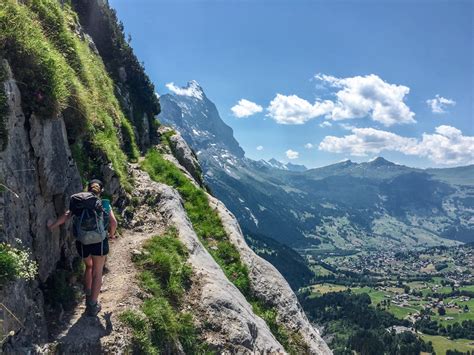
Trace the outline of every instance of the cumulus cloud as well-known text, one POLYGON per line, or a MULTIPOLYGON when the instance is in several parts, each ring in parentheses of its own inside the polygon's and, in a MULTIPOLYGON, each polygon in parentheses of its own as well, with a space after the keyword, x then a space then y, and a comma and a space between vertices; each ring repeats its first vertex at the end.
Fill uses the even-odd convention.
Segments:
POLYGON ((333 108, 334 104, 330 101, 317 101, 313 104, 295 95, 285 96, 287 95, 277 94, 275 98, 270 103, 267 109, 269 118, 270 117, 280 124, 302 124, 316 117, 328 114, 333 108))
POLYGON ((239 100, 237 105, 233 106, 231 109, 233 113, 237 118, 241 118, 250 116, 263 111, 263 107, 251 101, 244 99, 240 99, 242 100, 239 100))
POLYGON ((443 125, 435 128, 435 133, 432 134, 424 133, 421 140, 414 138, 404 137, 387 131, 379 130, 372 128, 353 128, 352 133, 343 137, 327 136, 322 140, 319 146, 320 150, 336 153, 344 153, 356 156, 365 156, 371 154, 378 154, 383 151, 393 151, 400 152, 407 155, 412 155, 422 157, 426 157, 436 163, 444 165, 451 165, 470 164, 474 163, 474 136, 464 136, 460 130, 454 127, 443 125))
POLYGON ((447 106, 453 106, 457 104, 454 100, 445 98, 439 95, 437 95, 432 99, 426 100, 427 105, 431 108, 432 112, 438 114, 446 113, 447 111, 447 106))
POLYGON ((292 149, 290 149, 286 151, 286 154, 287 158, 291 160, 296 159, 299 157, 299 152, 291 150, 292 149))
POLYGON ((269 117, 273 118, 279 124, 301 124, 323 115, 326 119, 341 120, 368 117, 387 126, 399 124, 415 123, 414 114, 404 101, 410 90, 407 86, 387 83, 375 74, 345 78, 340 78, 322 74, 318 74, 314 77, 325 87, 334 89, 335 100, 316 100, 314 104, 293 94, 289 96, 277 94, 267 109, 269 117))
POLYGON ((166 86, 170 91, 177 95, 182 96, 186 96, 193 97, 199 99, 203 99, 203 92, 201 88, 198 83, 194 80, 193 80, 189 82, 188 82, 187 86, 182 88, 175 85, 174 82, 167 83, 166 86))
POLYGON ((319 124, 319 125, 321 128, 330 127, 332 126, 332 123, 328 121, 325 121, 319 124))
POLYGON ((260 145, 256 147, 257 152, 258 151, 262 151, 264 148, 264 147, 260 145))
POLYGON ((315 146, 313 144, 309 143, 308 143, 303 146, 307 149, 311 149, 315 146))
POLYGON ((397 135, 393 133, 372 128, 352 128, 352 134, 343 137, 327 136, 323 139, 319 146, 320 150, 337 153, 347 153, 353 156, 365 156, 369 154, 377 154, 384 150, 398 151, 407 145, 412 145, 416 144, 416 139, 406 138, 397 135))
POLYGON ((335 95, 337 99, 334 110, 331 113, 331 118, 335 120, 368 117, 387 126, 395 124, 412 123, 417 122, 413 119, 415 115, 405 103, 404 100, 410 89, 406 86, 387 83, 377 75, 373 74, 365 76, 358 76, 346 78, 339 78, 332 76, 321 74, 317 74, 315 78, 338 90, 335 95))
POLYGON ((414 147, 405 154, 409 154, 425 156, 438 163, 449 165, 472 164, 474 163, 474 136, 464 136, 460 130, 452 126, 442 125, 435 128, 436 134, 429 134, 423 133, 422 140, 416 147, 414 147))

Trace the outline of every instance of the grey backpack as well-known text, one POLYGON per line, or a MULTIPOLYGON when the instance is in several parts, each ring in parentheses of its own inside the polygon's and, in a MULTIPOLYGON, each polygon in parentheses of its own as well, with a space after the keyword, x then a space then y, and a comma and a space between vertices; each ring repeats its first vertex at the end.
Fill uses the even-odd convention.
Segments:
POLYGON ((81 192, 71 196, 69 208, 73 215, 73 228, 75 239, 85 245, 103 242, 106 237, 106 231, 104 227, 104 210, 102 206, 102 202, 100 198, 91 192, 81 192))

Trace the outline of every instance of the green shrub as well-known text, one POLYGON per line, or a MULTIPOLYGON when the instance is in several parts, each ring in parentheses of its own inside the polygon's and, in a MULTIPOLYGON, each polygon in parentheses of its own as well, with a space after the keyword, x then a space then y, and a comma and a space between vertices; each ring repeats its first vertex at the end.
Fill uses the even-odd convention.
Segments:
POLYGON ((176 351, 175 346, 179 341, 186 353, 200 353, 204 347, 200 343, 198 333, 194 326, 191 314, 181 311, 183 295, 190 284, 192 269, 187 263, 188 254, 186 249, 176 236, 176 230, 170 229, 165 235, 153 237, 144 246, 144 253, 134 259, 141 270, 140 279, 142 287, 152 296, 145 300, 141 308, 141 313, 130 311, 126 311, 120 316, 121 320, 133 330, 134 350, 138 353, 155 354, 162 353, 172 353, 176 351))
POLYGON ((0 286, 11 280, 15 278, 17 274, 17 269, 18 267, 16 258, 9 252, 9 248, 4 244, 0 244, 0 286))
POLYGON ((0 288, 7 282, 19 278, 27 280, 31 280, 35 278, 37 271, 36 263, 31 260, 28 252, 27 251, 15 248, 8 244, 4 243, 0 243, 0 288))

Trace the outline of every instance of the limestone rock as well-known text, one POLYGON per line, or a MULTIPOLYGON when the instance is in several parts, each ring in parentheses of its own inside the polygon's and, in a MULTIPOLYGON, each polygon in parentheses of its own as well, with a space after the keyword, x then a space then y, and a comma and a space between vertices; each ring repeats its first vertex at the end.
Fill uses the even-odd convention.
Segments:
MULTIPOLYGON (((179 132, 175 131, 175 135, 174 133, 169 139, 170 143, 170 148, 174 156, 177 160, 194 179, 201 187, 203 185, 202 172, 197 158, 195 154, 185 141, 179 132)), ((163 134, 172 130, 168 127, 160 127, 160 133, 163 134)))
POLYGON ((158 211, 168 224, 176 227, 180 239, 189 250, 189 261, 196 275, 188 300, 192 304, 193 312, 200 323, 204 324, 204 335, 207 342, 226 352, 246 354, 251 353, 284 353, 284 349, 276 340, 265 322, 253 313, 252 307, 240 292, 226 277, 222 270, 198 239, 186 214, 181 198, 177 192, 169 186, 151 181, 147 174, 140 171, 135 171, 135 178, 139 183, 136 189, 144 195, 156 194, 160 196, 158 211))

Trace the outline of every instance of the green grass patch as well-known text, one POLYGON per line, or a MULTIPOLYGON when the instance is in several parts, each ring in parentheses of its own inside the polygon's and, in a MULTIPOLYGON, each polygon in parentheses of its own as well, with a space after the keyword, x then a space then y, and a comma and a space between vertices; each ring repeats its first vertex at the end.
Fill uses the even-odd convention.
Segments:
POLYGON ((150 149, 140 167, 147 172, 153 180, 172 186, 177 189, 184 201, 184 207, 197 235, 206 248, 223 270, 228 279, 239 289, 253 307, 254 313, 264 319, 277 340, 282 344, 289 353, 296 354, 307 352, 306 345, 297 333, 289 333, 282 324, 277 321, 277 313, 274 307, 265 304, 253 295, 251 291, 248 268, 242 261, 236 247, 230 242, 217 212, 210 207, 208 199, 204 191, 197 187, 172 163, 163 158, 156 149, 150 149))
POLYGON ((171 148, 171 142, 170 138, 177 133, 175 132, 177 131, 171 130, 169 131, 167 131, 161 134, 160 137, 163 142, 165 142, 166 145, 171 148))
POLYGON ((276 311, 273 307, 269 307, 258 300, 254 298, 250 303, 252 306, 253 312, 264 320, 270 329, 272 333, 282 346, 292 355, 305 354, 309 353, 308 347, 299 334, 288 331, 282 324, 277 321, 278 316, 276 311))
POLYGON ((206 344, 201 344, 198 332, 195 328, 191 314, 181 310, 183 296, 189 285, 192 269, 187 263, 188 253, 183 244, 177 239, 175 230, 171 229, 164 236, 155 236, 145 244, 143 254, 135 258, 135 262, 141 270, 140 275, 141 286, 151 295, 144 302, 141 308, 141 312, 127 311, 120 315, 120 319, 132 329, 134 352, 148 354, 171 353, 177 352, 178 344, 181 344, 185 353, 203 353, 208 350, 206 344))
POLYGON ((445 355, 447 350, 457 350, 463 352, 468 352, 466 351, 474 352, 474 345, 470 345, 474 342, 472 340, 462 339, 451 340, 445 337, 441 336, 435 336, 424 334, 422 334, 421 337, 425 342, 432 342, 434 350, 437 355, 445 355))
POLYGON ((349 288, 346 286, 339 285, 327 283, 322 283, 324 284, 318 284, 311 286, 311 291, 316 294, 321 295, 331 292, 336 292, 345 291, 349 288))
MULTIPOLYGON (((127 168, 127 159, 136 160, 139 154, 132 128, 122 111, 114 92, 114 84, 108 75, 101 58, 91 51, 88 41, 80 37, 73 31, 79 28, 76 15, 67 4, 62 6, 56 0, 29 0, 23 4, 13 0, 5 0, 0 5, 0 55, 6 58, 10 64, 14 75, 22 94, 22 104, 26 116, 33 114, 42 119, 54 118, 58 113, 64 113, 69 140, 74 143, 90 141, 94 151, 100 151, 105 158, 111 162, 124 187, 131 190, 131 183, 127 168), (124 138, 120 140, 117 130, 121 130, 124 138)), ((84 175, 89 172, 81 171, 84 175)))

